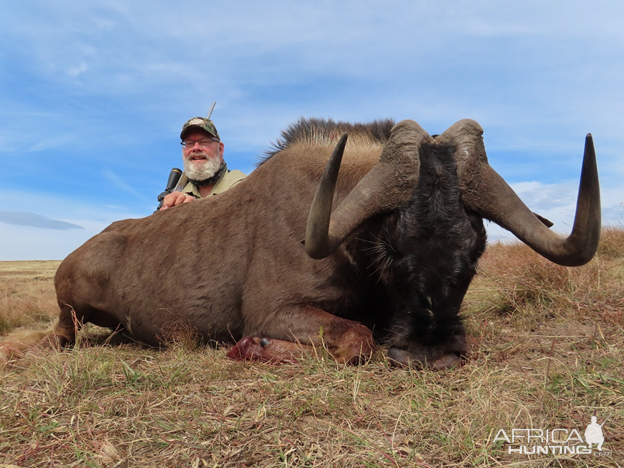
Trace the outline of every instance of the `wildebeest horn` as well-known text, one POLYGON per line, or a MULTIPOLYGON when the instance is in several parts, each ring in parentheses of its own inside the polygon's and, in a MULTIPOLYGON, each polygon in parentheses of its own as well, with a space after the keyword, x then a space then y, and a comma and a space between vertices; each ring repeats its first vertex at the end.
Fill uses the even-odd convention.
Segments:
POLYGON ((532 213, 511 188, 488 164, 482 137, 483 131, 479 124, 471 120, 462 120, 452 126, 437 139, 442 143, 446 141, 454 145, 456 149, 455 156, 463 203, 468 208, 508 230, 534 250, 554 263, 567 266, 583 265, 591 260, 597 249, 600 235, 601 225, 599 182, 593 143, 591 134, 587 135, 575 219, 572 232, 568 237, 562 237, 551 231, 532 213))
POLYGON ((305 243, 307 252, 311 258, 324 258, 334 252, 343 241, 350 234, 365 220, 378 213, 391 211, 409 200, 417 183, 420 167, 419 150, 422 140, 431 138, 415 121, 405 120, 394 126, 389 140, 383 150, 379 161, 371 170, 354 188, 332 214, 331 209, 338 172, 347 137, 343 135, 329 160, 312 204, 307 222, 305 243))

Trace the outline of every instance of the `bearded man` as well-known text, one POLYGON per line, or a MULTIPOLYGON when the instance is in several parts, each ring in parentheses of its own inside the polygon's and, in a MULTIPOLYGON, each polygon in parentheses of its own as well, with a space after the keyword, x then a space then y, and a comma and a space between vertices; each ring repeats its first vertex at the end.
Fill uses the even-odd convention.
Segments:
POLYGON ((198 199, 218 194, 227 190, 247 176, 239 170, 229 171, 223 158, 224 146, 213 122, 206 118, 196 117, 189 120, 184 124, 180 136, 181 140, 184 172, 189 181, 182 191, 173 192, 164 197, 162 210, 198 199))

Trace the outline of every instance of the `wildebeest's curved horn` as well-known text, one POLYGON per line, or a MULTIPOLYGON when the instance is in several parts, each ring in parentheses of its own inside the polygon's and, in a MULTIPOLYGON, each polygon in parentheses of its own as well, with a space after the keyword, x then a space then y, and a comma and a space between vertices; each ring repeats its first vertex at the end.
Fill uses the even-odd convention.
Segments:
POLYGON ((600 235, 601 224, 599 182, 592 136, 587 134, 574 227, 569 237, 562 237, 551 231, 532 213, 511 188, 488 164, 482 137, 483 131, 479 124, 471 120, 462 120, 452 126, 438 138, 442 142, 446 140, 456 147, 455 156, 462 195, 464 205, 511 232, 535 251, 557 264, 568 266, 583 265, 592 259, 597 249, 600 235))
POLYGON ((324 258, 334 252, 343 241, 350 234, 365 220, 378 213, 390 211, 408 201, 417 183, 420 165, 418 153, 422 141, 431 137, 414 121, 404 120, 393 127, 390 139, 384 148, 379 161, 371 170, 354 188, 332 214, 331 209, 336 181, 347 136, 343 135, 328 163, 313 201, 307 223, 305 244, 308 255, 313 258, 324 258))

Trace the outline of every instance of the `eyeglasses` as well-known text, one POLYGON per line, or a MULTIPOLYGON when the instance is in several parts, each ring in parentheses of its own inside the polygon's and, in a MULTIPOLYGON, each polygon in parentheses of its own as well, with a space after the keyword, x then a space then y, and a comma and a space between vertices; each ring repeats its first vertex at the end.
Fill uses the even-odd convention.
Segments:
POLYGON ((207 138, 209 139, 193 140, 186 140, 181 142, 182 147, 185 148, 193 148, 197 142, 201 147, 206 147, 210 146, 211 143, 216 142, 220 142, 220 140, 216 138, 207 138))

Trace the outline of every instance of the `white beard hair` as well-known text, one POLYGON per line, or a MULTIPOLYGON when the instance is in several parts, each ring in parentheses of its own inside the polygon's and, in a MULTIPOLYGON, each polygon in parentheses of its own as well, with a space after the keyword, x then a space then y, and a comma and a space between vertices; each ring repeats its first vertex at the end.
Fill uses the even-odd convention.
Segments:
POLYGON ((210 178, 214 176, 221 166, 221 161, 216 157, 211 157, 205 153, 203 153, 208 159, 201 164, 194 162, 187 158, 184 158, 183 162, 184 166, 184 172, 190 180, 202 181, 210 178))

